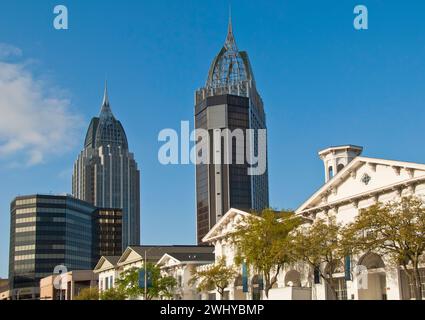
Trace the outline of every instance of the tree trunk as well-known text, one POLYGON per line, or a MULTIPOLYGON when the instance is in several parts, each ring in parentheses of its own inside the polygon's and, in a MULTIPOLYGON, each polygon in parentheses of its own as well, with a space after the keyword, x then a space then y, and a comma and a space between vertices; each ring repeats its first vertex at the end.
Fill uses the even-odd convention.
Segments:
POLYGON ((224 299, 224 289, 220 289, 218 290, 220 297, 220 301, 223 301, 224 299))
POLYGON ((415 299, 418 300, 422 300, 422 288, 420 274, 418 266, 414 266, 413 275, 413 282, 415 293, 415 299))
POLYGON ((321 276, 324 280, 326 284, 326 288, 325 289, 327 293, 328 289, 332 294, 335 300, 339 300, 337 295, 336 290, 333 284, 333 279, 331 275, 328 279, 326 276, 325 276, 321 274, 321 276))

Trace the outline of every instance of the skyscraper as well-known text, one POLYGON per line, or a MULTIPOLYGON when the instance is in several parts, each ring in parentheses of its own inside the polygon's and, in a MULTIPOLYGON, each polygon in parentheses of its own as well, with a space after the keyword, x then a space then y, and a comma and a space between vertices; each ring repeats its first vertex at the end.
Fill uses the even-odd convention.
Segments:
POLYGON ((210 143, 208 158, 209 162, 196 165, 197 233, 198 244, 202 242, 203 237, 230 208, 259 211, 269 206, 267 158, 267 148, 262 151, 258 149, 259 129, 266 129, 266 119, 263 106, 263 102, 257 90, 252 68, 247 53, 238 50, 233 32, 231 19, 230 19, 225 44, 213 61, 210 68, 205 86, 195 92, 195 128, 207 130, 210 141, 214 141, 214 136, 226 129, 233 131, 240 129, 246 133, 248 129, 253 129, 255 133, 251 140, 247 140, 244 150, 240 150, 236 144, 216 143, 210 143), (250 165, 248 159, 256 156, 263 157, 265 164, 265 171, 259 175, 251 175, 247 172, 250 165), (242 153, 245 154, 246 146, 253 145, 247 153, 247 159, 243 163, 235 162, 235 158, 242 153), (223 161, 218 164, 214 159, 219 151, 221 155, 221 160, 231 155, 233 160, 230 164, 223 161), (222 149, 217 151, 217 146, 222 149))
POLYGON ((84 147, 74 165, 72 184, 72 192, 75 197, 91 203, 100 208, 113 208, 122 209, 123 213, 122 222, 122 241, 123 249, 129 245, 138 245, 140 241, 140 173, 133 155, 129 150, 127 138, 122 125, 114 116, 111 109, 106 84, 100 115, 92 119, 86 135, 84 147))

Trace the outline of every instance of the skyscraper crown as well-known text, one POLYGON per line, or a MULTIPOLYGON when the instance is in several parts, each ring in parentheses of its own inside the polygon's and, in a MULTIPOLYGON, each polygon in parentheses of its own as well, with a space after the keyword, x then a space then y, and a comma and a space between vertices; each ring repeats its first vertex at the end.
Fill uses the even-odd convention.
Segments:
POLYGON ((221 88, 240 84, 244 81, 251 81, 254 86, 254 78, 247 54, 246 52, 238 50, 234 36, 231 15, 229 18, 228 30, 225 42, 223 47, 219 53, 215 58, 210 68, 206 85, 207 88, 221 88))
POLYGON ((101 110, 99 117, 93 118, 91 122, 88 130, 86 136, 85 143, 85 147, 91 146, 95 148, 102 146, 120 146, 121 148, 128 149, 128 144, 126 135, 123 127, 120 122, 121 121, 116 120, 112 112, 110 105, 107 86, 105 82, 105 87, 101 110))

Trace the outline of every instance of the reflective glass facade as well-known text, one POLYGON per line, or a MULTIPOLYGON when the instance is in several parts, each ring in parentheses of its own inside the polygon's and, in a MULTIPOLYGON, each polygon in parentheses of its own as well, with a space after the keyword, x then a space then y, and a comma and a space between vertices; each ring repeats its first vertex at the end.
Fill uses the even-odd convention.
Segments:
POLYGON ((68 270, 87 270, 93 268, 95 261, 93 237, 95 230, 93 226, 93 215, 96 208, 90 204, 68 196, 35 195, 35 196, 18 197, 11 203, 11 231, 9 273, 10 284, 12 291, 31 287, 38 288, 40 279, 53 273, 55 267, 61 265, 66 266, 68 270))
POLYGON ((248 170, 249 166, 248 159, 259 156, 260 151, 258 147, 258 129, 266 129, 266 117, 264 111, 263 101, 257 91, 254 77, 247 53, 238 50, 233 34, 232 26, 230 22, 225 44, 213 61, 208 76, 205 86, 195 92, 195 128, 207 130, 210 141, 208 159, 209 163, 196 165, 197 238, 198 243, 202 244, 202 239, 216 223, 230 208, 234 208, 249 211, 253 210, 260 211, 269 206, 267 147, 261 156, 265 159, 266 169, 262 175, 249 175, 248 170), (231 131, 242 130, 244 134, 243 149, 237 148, 235 141, 229 145, 223 136, 221 143, 221 151, 217 150, 218 146, 214 142, 214 136, 217 132, 222 133, 227 129, 231 131), (237 155, 244 154, 244 162, 236 161, 237 155), (217 152, 221 152, 221 164, 216 163, 217 152), (246 145, 252 142, 253 149, 246 153, 246 145), (247 129, 254 129, 254 135, 248 138, 247 129), (223 160, 231 154, 232 161, 227 163, 223 160))

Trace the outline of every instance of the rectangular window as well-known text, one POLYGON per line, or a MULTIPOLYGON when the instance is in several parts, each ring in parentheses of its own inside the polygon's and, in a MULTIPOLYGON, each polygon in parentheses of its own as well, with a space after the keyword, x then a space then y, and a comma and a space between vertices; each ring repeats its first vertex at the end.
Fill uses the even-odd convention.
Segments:
POLYGON ((28 232, 32 232, 36 230, 36 226, 29 226, 31 227, 27 227, 17 228, 15 232, 18 233, 28 232))

